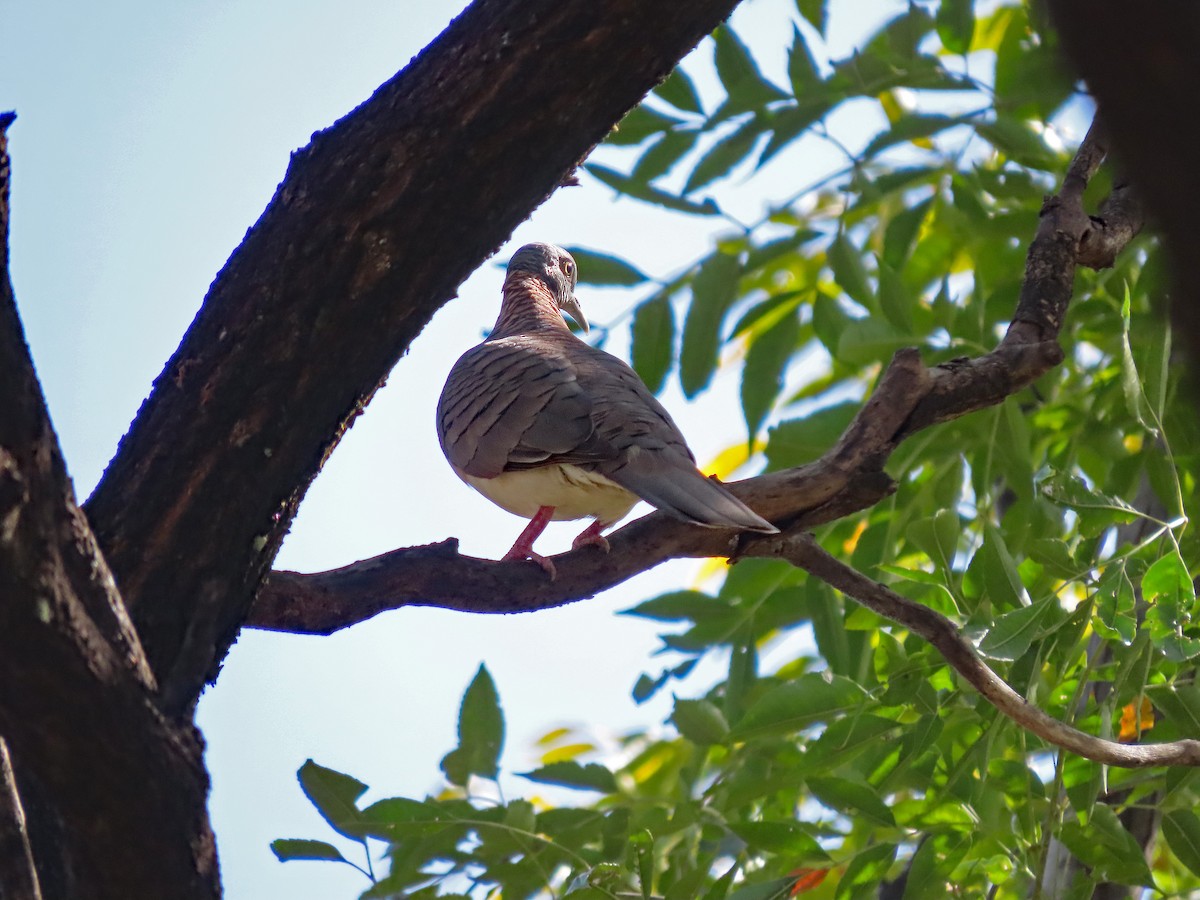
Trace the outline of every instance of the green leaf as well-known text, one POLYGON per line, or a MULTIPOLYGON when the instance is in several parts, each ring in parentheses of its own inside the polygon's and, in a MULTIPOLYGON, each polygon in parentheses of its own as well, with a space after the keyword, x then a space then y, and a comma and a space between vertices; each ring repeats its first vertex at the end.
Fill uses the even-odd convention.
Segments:
POLYGON ((347 862, 340 851, 334 846, 324 841, 303 839, 278 839, 271 842, 270 847, 279 861, 283 862, 295 860, 323 860, 347 862))
POLYGON ((749 51, 730 27, 726 25, 718 28, 713 35, 715 42, 715 62, 718 76, 728 96, 724 108, 729 112, 750 110, 775 100, 785 99, 789 96, 764 78, 749 51))
POLYGON ((1200 689, 1193 685, 1163 684, 1150 686, 1145 690, 1152 702, 1180 732, 1183 736, 1200 740, 1200 689))
POLYGON ((655 88, 653 93, 666 102, 680 110, 703 115, 704 111, 700 98, 689 76, 681 67, 676 67, 662 84, 655 88))
POLYGON ((662 190, 620 173, 610 168, 594 163, 585 163, 585 170, 602 182, 625 196, 651 203, 675 211, 697 215, 717 215, 721 211, 713 199, 707 198, 701 202, 695 202, 662 190))
POLYGON ((582 764, 572 761, 560 761, 543 766, 530 772, 519 773, 521 777, 540 783, 551 784, 570 788, 592 790, 608 793, 616 793, 617 785, 613 773, 606 767, 596 763, 582 764))
POLYGON ((856 713, 832 722, 816 740, 810 743, 805 758, 805 768, 812 772, 842 766, 861 752, 875 746, 902 727, 899 723, 894 720, 868 713, 856 713))
POLYGON ((355 803, 367 789, 367 785, 350 776, 319 765, 309 758, 298 770, 297 776, 303 791, 315 808, 333 829, 344 836, 357 839, 361 836, 361 814, 355 803))
POLYGON ((828 0, 796 0, 796 6, 799 13, 821 34, 825 34, 828 18, 828 0))
POLYGON ((630 286, 645 283, 649 277, 631 264, 613 255, 598 252, 579 247, 566 248, 575 259, 578 266, 579 282, 583 284, 630 286))
POLYGON ((1142 578, 1142 597, 1150 605, 1146 615, 1146 622, 1152 639, 1169 660, 1180 662, 1200 656, 1200 637, 1191 625, 1196 605, 1195 587, 1177 547, 1173 547, 1167 554, 1151 565, 1142 578))
POLYGON ((1127 646, 1131 644, 1137 632, 1136 603, 1135 591, 1123 560, 1107 566, 1099 581, 1096 594, 1097 629, 1105 637, 1119 640, 1127 646))
POLYGON ((1004 614, 997 618, 979 645, 981 655, 997 660, 1016 660, 1028 650, 1032 643, 1042 632, 1053 610, 1062 611, 1056 599, 1052 594, 1026 607, 1022 607, 1004 614))
POLYGON ((887 319, 881 316, 870 315, 865 317, 850 320, 841 333, 834 356, 838 361, 854 366, 870 366, 884 361, 893 355, 895 351, 911 344, 911 335, 897 330, 887 319))
POLYGON ((862 252, 843 234, 838 234, 829 246, 827 258, 837 284, 854 300, 870 311, 876 308, 875 297, 863 261, 862 252))
POLYGON ((1059 837, 1072 853, 1096 872, 1102 879, 1130 885, 1153 886, 1153 879, 1143 855, 1142 848, 1122 824, 1114 811, 1107 805, 1098 803, 1093 807, 1091 816, 1085 827, 1073 821, 1064 823, 1059 837))
POLYGON ((880 308, 889 323, 902 332, 911 333, 913 329, 912 313, 918 303, 897 271, 881 259, 878 263, 879 275, 879 292, 880 308))
POLYGON ((937 30, 943 45, 949 52, 957 54, 966 54, 970 48, 975 25, 973 0, 941 0, 936 17, 937 30))
POLYGON ((832 356, 836 356, 844 332, 854 320, 843 308, 840 302, 823 294, 818 294, 813 303, 813 326, 818 338, 832 356))
POLYGON ((1200 875, 1200 817, 1189 810, 1175 810, 1164 813, 1162 823, 1162 831, 1173 853, 1193 874, 1200 875))
POLYGON ((680 590, 666 593, 643 602, 634 607, 622 610, 619 614, 639 617, 659 621, 701 621, 717 615, 724 618, 731 609, 727 603, 713 596, 694 590, 680 590))
POLYGON ((957 514, 944 508, 930 518, 918 519, 910 524, 907 531, 907 537, 914 545, 928 556, 942 573, 949 573, 956 555, 961 531, 961 523, 957 514))
POLYGON ((504 721, 495 684, 485 666, 481 664, 480 668, 466 691, 460 709, 458 728, 459 746, 444 757, 441 766, 448 779, 454 784, 465 786, 471 774, 494 779, 498 776, 498 763, 504 740, 504 721))
POLYGON ((829 856, 801 823, 794 821, 760 821, 731 822, 730 827, 733 832, 747 842, 751 848, 787 857, 788 864, 811 862, 828 862, 829 856))
POLYGON ((683 190, 683 194, 689 194, 726 175, 752 152, 758 140, 768 130, 765 121, 756 116, 751 118, 717 141, 700 159, 689 176, 683 190))
POLYGON ((694 743, 703 746, 722 743, 729 735, 729 726, 722 713, 712 702, 705 700, 696 700, 676 699, 671 720, 683 736, 694 743))
POLYGON ((741 401, 749 438, 754 438, 784 385, 784 372, 787 364, 796 349, 800 332, 800 323, 797 309, 793 307, 776 322, 753 340, 747 353, 741 384, 741 401))
POLYGON ((831 448, 848 426, 861 406, 856 402, 847 402, 819 410, 803 418, 787 420, 770 429, 766 452, 770 471, 803 464, 819 457, 831 448))
POLYGON ((630 176, 633 181, 646 184, 668 173, 695 145, 699 136, 699 131, 680 129, 663 134, 648 146, 636 163, 630 176))
POLYGON ((707 387, 716 368, 721 328, 726 314, 735 300, 741 268, 737 258, 717 251, 704 262, 692 283, 692 299, 684 326, 680 363, 680 381, 686 396, 690 399, 707 387))
POLYGON ((886 827, 894 827, 896 823, 892 812, 880 797, 875 789, 864 783, 836 777, 808 778, 808 787, 820 802, 831 809, 851 815, 858 813, 873 822, 886 827))
POLYGON ((1126 285, 1121 309, 1122 323, 1122 386, 1126 401, 1130 412, 1142 426, 1152 433, 1157 434, 1157 430, 1151 423, 1143 386, 1143 381, 1138 372, 1130 341, 1130 309, 1131 303, 1128 285, 1126 285))
POLYGON ((667 131, 679 124, 681 120, 649 108, 644 105, 639 105, 629 112, 619 123, 607 139, 607 143, 618 146, 629 146, 639 144, 652 135, 667 131))
POLYGON ((965 834, 943 833, 928 836, 917 849, 910 863, 903 896, 905 900, 939 900, 946 897, 948 884, 955 869, 971 844, 971 837, 965 834))
POLYGON ((631 360, 634 369, 653 393, 658 393, 662 388, 674 358, 675 328, 674 311, 669 295, 660 293, 639 305, 635 311, 631 328, 632 335, 631 360))
POLYGON ((812 54, 798 25, 794 25, 793 41, 788 56, 788 72, 794 93, 797 98, 807 98, 812 91, 820 89, 823 85, 823 81, 812 54))
POLYGON ((1036 169, 1053 170, 1058 167, 1059 157, 1027 123, 999 114, 993 122, 976 121, 974 125, 975 131, 998 150, 1017 163, 1036 169))
POLYGON ((653 891, 654 859, 653 849, 654 845, 654 838, 651 832, 646 828, 629 835, 628 846, 629 850, 633 857, 643 900, 650 900, 653 891))
POLYGON ((759 158, 758 166, 762 166, 793 141, 799 137, 830 110, 831 104, 825 99, 804 100, 797 104, 767 111, 768 120, 772 133, 759 158))
POLYGON ((885 230, 883 260, 886 264, 897 270, 901 269, 908 258, 914 242, 921 227, 928 217, 935 198, 931 197, 921 202, 906 208, 892 217, 885 230))
POLYGON ((847 866, 837 885, 835 896, 835 900, 856 900, 877 895, 879 886, 886 876, 895 858, 897 848, 895 844, 884 843, 872 846, 856 854, 847 866))
POLYGON ((735 739, 742 740, 773 734, 792 734, 816 722, 827 721, 863 704, 867 698, 866 692, 851 680, 835 675, 829 681, 816 674, 805 674, 794 680, 772 688, 749 708, 731 734, 735 739))
POLYGON ((863 152, 863 159, 870 159, 886 148, 902 143, 915 141, 930 137, 962 122, 958 117, 935 114, 910 113, 902 116, 886 131, 882 132, 872 139, 863 152))
POLYGON ((989 596, 994 604, 1003 608, 1018 607, 1028 607, 1031 601, 1018 570, 1017 565, 1009 550, 1001 532, 989 523, 984 524, 984 543, 979 552, 989 596))

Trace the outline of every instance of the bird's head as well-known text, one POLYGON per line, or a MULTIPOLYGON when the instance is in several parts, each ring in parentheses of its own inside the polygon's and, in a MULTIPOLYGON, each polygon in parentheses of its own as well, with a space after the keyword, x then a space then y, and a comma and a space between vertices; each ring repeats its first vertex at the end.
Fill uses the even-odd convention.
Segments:
POLYGON ((560 311, 566 312, 586 333, 590 328, 574 292, 577 281, 577 266, 571 254, 560 247, 546 243, 532 243, 523 246, 511 258, 507 267, 506 280, 522 276, 533 276, 543 283, 554 297, 560 311))

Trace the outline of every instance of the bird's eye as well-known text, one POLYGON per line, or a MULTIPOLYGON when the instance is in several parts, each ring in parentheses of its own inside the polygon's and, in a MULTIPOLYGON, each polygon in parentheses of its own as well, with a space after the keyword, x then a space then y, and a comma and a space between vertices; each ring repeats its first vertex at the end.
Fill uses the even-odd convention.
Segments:
POLYGON ((563 272, 569 277, 573 277, 575 272, 575 265, 573 261, 569 260, 563 260, 561 266, 563 272))

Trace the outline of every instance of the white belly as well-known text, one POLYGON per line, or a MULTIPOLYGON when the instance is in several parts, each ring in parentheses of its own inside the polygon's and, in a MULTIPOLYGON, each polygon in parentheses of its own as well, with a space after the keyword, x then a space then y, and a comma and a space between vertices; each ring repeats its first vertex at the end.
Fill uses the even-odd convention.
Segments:
POLYGON ((525 518, 532 518, 542 506, 554 506, 553 520, 570 520, 593 517, 610 526, 624 517, 638 500, 637 496, 605 477, 569 464, 561 464, 533 469, 507 472, 490 479, 458 473, 463 480, 506 511, 525 518))

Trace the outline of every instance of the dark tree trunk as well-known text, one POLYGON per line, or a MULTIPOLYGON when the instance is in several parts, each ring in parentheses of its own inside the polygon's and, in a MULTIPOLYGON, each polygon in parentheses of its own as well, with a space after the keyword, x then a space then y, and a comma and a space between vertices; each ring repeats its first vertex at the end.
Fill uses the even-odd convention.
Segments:
POLYGON ((43 895, 49 898, 213 898, 220 894, 216 855, 205 807, 208 783, 190 710, 234 638, 309 484, 339 440, 431 316, 635 103, 732 10, 737 0, 703 0, 685 5, 616 0, 601 5, 576 0, 478 0, 412 63, 360 106, 297 153, 272 202, 218 276, 182 343, 163 371, 83 514, 76 503, 23 338, 7 273, 7 155, 0 156, 0 387, 0 734, 10 747, 43 895))

